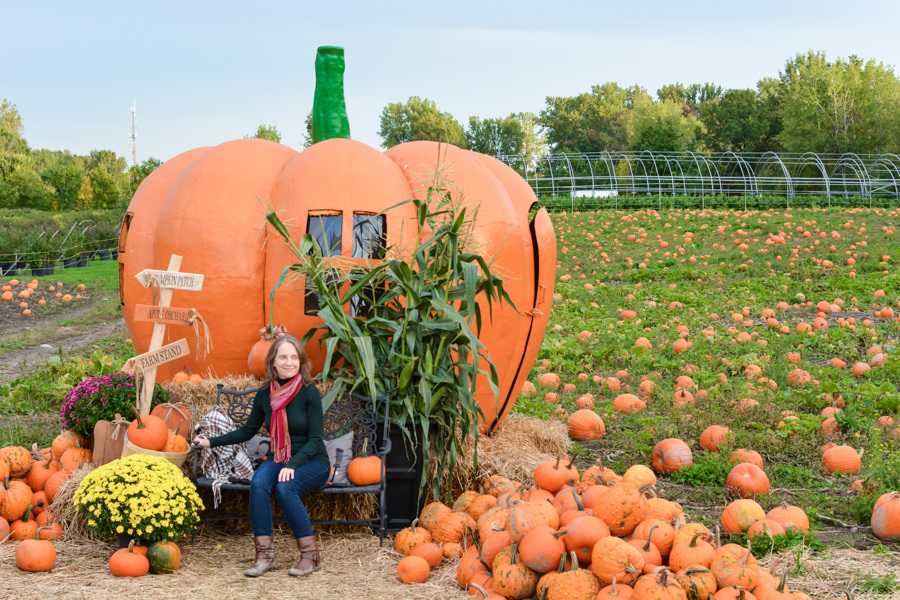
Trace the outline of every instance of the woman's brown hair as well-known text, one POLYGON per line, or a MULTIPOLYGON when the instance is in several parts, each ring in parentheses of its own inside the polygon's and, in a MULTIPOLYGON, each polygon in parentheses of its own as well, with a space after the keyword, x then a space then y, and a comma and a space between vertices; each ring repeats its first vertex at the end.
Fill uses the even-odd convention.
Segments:
POLYGON ((307 355, 303 346, 297 338, 289 334, 285 334, 275 339, 270 347, 265 360, 266 374, 262 385, 267 386, 273 381, 276 381, 278 377, 274 364, 274 360, 280 346, 286 343, 292 344, 297 350, 300 363, 300 373, 302 377, 302 383, 304 386, 313 383, 311 374, 312 362, 307 355))

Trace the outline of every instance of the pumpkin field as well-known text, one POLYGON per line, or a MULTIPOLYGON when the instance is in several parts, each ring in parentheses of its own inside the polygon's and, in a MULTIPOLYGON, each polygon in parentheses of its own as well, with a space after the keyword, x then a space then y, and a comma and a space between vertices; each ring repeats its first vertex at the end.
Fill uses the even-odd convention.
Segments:
MULTIPOLYGON (((461 586, 470 581, 488 589, 474 597, 538 598, 544 576, 549 598, 609 598, 610 576, 618 574, 618 595, 629 597, 621 584, 634 583, 634 597, 686 597, 661 595, 683 559, 675 559, 677 543, 726 545, 718 569, 738 572, 758 563, 753 581, 723 575, 722 580, 760 588, 756 598, 900 598, 900 500, 889 494, 900 491, 900 361, 896 356, 900 330, 900 246, 895 231, 900 209, 835 209, 587 211, 553 213, 558 253, 553 308, 542 348, 507 422, 542 419, 548 440, 559 431, 568 431, 567 454, 529 464, 526 473, 504 473, 487 439, 478 484, 453 491, 455 501, 440 504, 430 497, 417 531, 406 530, 380 548, 374 535, 319 530, 325 568, 299 582, 283 574, 288 556, 279 554, 279 571, 253 581, 240 575, 252 555, 251 536, 202 531, 196 546, 182 539, 183 566, 174 573, 135 580, 114 578, 106 568, 112 545, 68 535, 57 542, 59 557, 51 573, 25 573, 15 568, 14 541, 0 542, 0 575, 15 597, 114 597, 137 589, 150 597, 241 597, 272 594, 314 598, 466 598, 461 586), (569 586, 554 588, 537 548, 569 547, 565 534, 523 523, 515 507, 550 499, 559 517, 573 533, 585 514, 562 516, 567 510, 594 509, 594 515, 615 513, 614 500, 628 493, 659 498, 642 512, 643 522, 629 525, 604 517, 606 531, 576 557, 584 568, 567 571, 569 586), (504 535, 519 542, 517 550, 545 576, 508 574, 519 563, 504 535), (478 552, 470 550, 466 525, 479 532, 478 552), (416 554, 438 566, 432 570, 402 555, 416 554), (638 557, 646 576, 638 587, 634 570, 638 557), (442 549, 425 547, 427 539, 447 538, 442 549), (782 575, 795 595, 776 591, 782 575), (668 564, 672 572, 651 573, 656 564, 668 564), (872 519, 876 502, 882 497, 881 517, 872 519)), ((284 553, 292 542, 282 530, 275 545, 284 553)), ((715 598, 755 597, 719 591, 715 598)), ((50 282, 39 282, 32 292, 49 291, 50 282)), ((91 284, 78 300, 90 301, 91 284)), ((707 576, 695 569, 696 586, 707 576)), ((9 292, 29 288, 24 280, 9 292)))

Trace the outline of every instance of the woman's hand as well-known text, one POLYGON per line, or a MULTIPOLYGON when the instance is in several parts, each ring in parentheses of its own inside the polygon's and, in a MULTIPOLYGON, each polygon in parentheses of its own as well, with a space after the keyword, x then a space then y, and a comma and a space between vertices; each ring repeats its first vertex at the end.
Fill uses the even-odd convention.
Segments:
POLYGON ((294 477, 294 469, 289 468, 285 467, 279 471, 278 480, 280 482, 284 482, 292 480, 294 477))
POLYGON ((194 438, 192 443, 202 448, 210 448, 210 443, 208 439, 198 436, 194 438))

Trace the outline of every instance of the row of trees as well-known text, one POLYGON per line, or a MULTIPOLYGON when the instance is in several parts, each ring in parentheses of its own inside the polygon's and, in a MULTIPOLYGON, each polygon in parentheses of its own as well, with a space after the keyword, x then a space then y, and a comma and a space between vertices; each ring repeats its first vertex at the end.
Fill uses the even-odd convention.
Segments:
POLYGON ((16 106, 5 99, 0 104, 0 208, 29 208, 59 211, 114 208, 126 206, 140 182, 160 164, 159 160, 151 158, 141 164, 128 168, 126 160, 110 150, 94 150, 88 155, 76 155, 67 150, 31 149, 23 135, 24 129, 16 106))
POLYGON ((433 101, 412 96, 406 103, 391 103, 382 111, 380 132, 384 148, 403 142, 422 139, 441 140, 489 154, 525 154, 534 159, 548 149, 554 152, 640 151, 647 150, 666 152, 693 151, 858 153, 869 154, 900 152, 900 82, 890 66, 854 57, 829 61, 823 52, 810 52, 791 58, 777 78, 764 78, 755 89, 725 89, 712 83, 685 85, 678 83, 661 87, 654 98, 641 86, 622 87, 614 82, 593 86, 590 91, 571 97, 546 97, 546 105, 537 116, 520 113, 497 119, 470 118, 467 130, 448 113, 440 111, 433 101))
MULTIPOLYGON (((547 152, 692 151, 857 153, 861 154, 900 153, 900 82, 890 66, 854 57, 829 61, 823 52, 808 52, 789 59, 779 77, 762 79, 755 89, 725 89, 712 83, 685 85, 678 83, 662 86, 653 97, 639 85, 623 87, 614 82, 593 86, 590 91, 571 97, 547 97, 545 107, 537 114, 520 112, 497 118, 470 117, 466 128, 431 100, 415 96, 404 102, 389 103, 381 112, 379 133, 385 148, 413 140, 438 140, 491 155, 525 154, 532 162, 547 152)), ((161 163, 154 158, 128 168, 125 159, 108 150, 96 150, 83 157, 64 150, 31 150, 23 136, 21 117, 13 104, 4 99, 0 105, 0 207, 66 210, 125 207, 142 180, 161 163)), ((261 125, 253 136, 279 142, 282 136, 274 125, 261 125)), ((308 114, 302 139, 309 146, 311 118, 308 114)))

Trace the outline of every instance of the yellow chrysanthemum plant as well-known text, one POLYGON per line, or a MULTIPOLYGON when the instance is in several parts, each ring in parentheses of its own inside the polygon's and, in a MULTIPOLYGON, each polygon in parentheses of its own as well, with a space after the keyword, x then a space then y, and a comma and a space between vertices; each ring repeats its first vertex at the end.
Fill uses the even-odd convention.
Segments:
POLYGON ((88 527, 100 535, 128 534, 146 541, 174 540, 191 533, 204 506, 195 486, 180 469, 165 459, 147 455, 135 454, 111 462, 96 469, 85 476, 73 498, 75 506, 86 517, 88 527))

